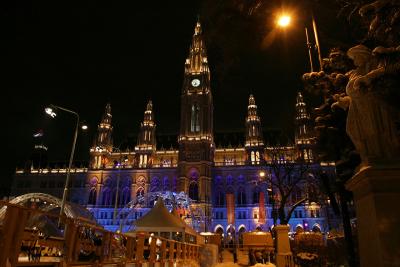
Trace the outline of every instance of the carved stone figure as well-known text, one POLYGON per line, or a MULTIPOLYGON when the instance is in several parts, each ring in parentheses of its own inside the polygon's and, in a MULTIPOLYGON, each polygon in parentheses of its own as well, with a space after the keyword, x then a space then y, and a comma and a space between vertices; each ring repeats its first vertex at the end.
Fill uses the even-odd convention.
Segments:
POLYGON ((396 129, 396 122, 398 118, 398 112, 385 102, 379 95, 379 90, 381 90, 374 81, 385 73, 376 64, 370 49, 362 45, 358 45, 349 49, 348 55, 353 61, 356 68, 348 73, 349 77, 349 81, 346 88, 346 92, 349 98, 341 100, 349 102, 349 107, 346 130, 360 154, 363 166, 369 166, 381 163, 385 163, 399 159, 400 151, 400 141, 398 129, 396 129))

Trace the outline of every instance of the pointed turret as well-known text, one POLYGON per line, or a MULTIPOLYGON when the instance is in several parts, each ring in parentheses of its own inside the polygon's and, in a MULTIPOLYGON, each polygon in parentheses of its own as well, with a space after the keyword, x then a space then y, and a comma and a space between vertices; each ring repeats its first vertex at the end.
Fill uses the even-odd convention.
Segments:
POLYGON ((137 145, 135 146, 137 166, 141 168, 149 167, 151 166, 153 154, 155 153, 156 147, 156 143, 155 130, 156 126, 154 122, 153 107, 151 99, 147 105, 144 114, 144 119, 140 127, 140 131, 138 136, 137 145))
POLYGON ((296 107, 295 124, 296 128, 295 137, 295 142, 299 152, 299 158, 309 161, 313 160, 313 155, 312 150, 315 140, 311 128, 311 122, 309 113, 307 112, 307 108, 302 95, 299 91, 296 98, 296 107))
POLYGON ((201 24, 198 20, 195 26, 193 37, 188 56, 185 62, 185 69, 183 85, 181 95, 181 114, 180 131, 178 139, 179 147, 179 159, 178 164, 179 186, 178 190, 187 193, 191 199, 197 201, 206 214, 205 230, 210 222, 211 208, 211 176, 214 157, 213 124, 213 102, 210 84, 210 74, 201 24))
POLYGON ((196 24, 193 37, 192 38, 192 43, 189 51, 189 55, 186 60, 185 65, 185 74, 195 74, 205 73, 209 75, 209 70, 207 57, 205 43, 204 43, 200 21, 199 20, 196 24))
POLYGON ((92 147, 90 150, 91 158, 91 168, 103 168, 107 164, 109 155, 112 151, 113 144, 112 135, 112 131, 113 129, 112 124, 112 120, 111 105, 108 103, 105 108, 105 110, 100 123, 98 126, 97 134, 92 147))
POLYGON ((247 164, 260 164, 264 159, 264 144, 262 131, 261 122, 260 118, 257 113, 257 107, 254 96, 250 95, 249 97, 248 112, 245 123, 246 127, 246 131, 245 140, 246 138, 245 146, 247 154, 247 164))

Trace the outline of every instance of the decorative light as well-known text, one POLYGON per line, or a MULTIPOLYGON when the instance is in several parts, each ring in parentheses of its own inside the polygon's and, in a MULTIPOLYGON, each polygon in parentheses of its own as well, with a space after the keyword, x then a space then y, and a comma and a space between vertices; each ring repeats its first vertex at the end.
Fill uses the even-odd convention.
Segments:
POLYGON ((291 18, 290 16, 286 14, 281 14, 283 15, 280 15, 277 21, 278 26, 279 26, 283 28, 287 27, 290 23, 291 22, 291 18))
POLYGON ((47 114, 53 118, 55 118, 57 114, 55 112, 52 107, 46 107, 45 110, 46 114, 47 114))

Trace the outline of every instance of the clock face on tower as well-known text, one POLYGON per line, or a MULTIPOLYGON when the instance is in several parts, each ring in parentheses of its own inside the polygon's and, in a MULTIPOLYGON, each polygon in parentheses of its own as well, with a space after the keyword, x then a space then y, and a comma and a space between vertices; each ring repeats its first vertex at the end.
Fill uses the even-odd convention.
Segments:
POLYGON ((191 81, 191 85, 194 87, 198 87, 200 84, 200 80, 198 79, 194 79, 191 81))

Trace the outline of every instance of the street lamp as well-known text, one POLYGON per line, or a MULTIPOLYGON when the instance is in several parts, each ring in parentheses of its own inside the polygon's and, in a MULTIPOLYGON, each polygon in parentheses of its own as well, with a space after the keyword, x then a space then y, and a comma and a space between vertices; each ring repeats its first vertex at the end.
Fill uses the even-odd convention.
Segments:
MULTIPOLYGON (((58 224, 60 225, 61 223, 61 217, 63 216, 65 207, 66 198, 68 193, 68 189, 70 177, 70 173, 74 156, 75 149, 79 126, 80 126, 80 121, 79 114, 69 109, 54 105, 50 105, 50 106, 45 108, 45 113, 54 118, 57 116, 57 111, 60 110, 72 114, 76 117, 76 125, 75 129, 73 142, 68 166, 67 173, 62 199, 60 210, 60 215, 58 224)), ((87 130, 88 126, 85 124, 83 124, 82 127, 83 130, 87 130)))
MULTIPOLYGON (((315 20, 314 15, 311 16, 312 22, 312 26, 314 35, 315 43, 315 48, 317 51, 320 68, 321 71, 322 69, 322 58, 320 50, 320 45, 318 36, 317 25, 315 20)), ((292 18, 291 20, 291 16, 287 13, 281 13, 281 14, 277 16, 276 22, 277 26, 283 29, 288 27, 290 25, 292 18)), ((306 43, 308 50, 309 57, 310 63, 310 68, 312 73, 314 70, 313 62, 312 57, 312 50, 313 46, 311 42, 310 43, 310 39, 307 26, 305 29, 306 39, 306 43)))
MULTIPOLYGON (((121 143, 119 147, 116 148, 117 147, 113 147, 114 150, 119 152, 120 154, 119 160, 120 161, 116 162, 115 167, 117 167, 119 169, 117 179, 117 185, 115 197, 114 202, 114 207, 113 220, 113 224, 115 225, 117 218, 117 214, 119 202, 121 202, 122 201, 118 201, 120 197, 119 194, 120 180, 121 172, 121 168, 125 166, 125 165, 128 161, 128 159, 125 155, 125 157, 122 157, 122 153, 120 149, 121 143)), ((123 226, 120 226, 120 231, 122 230, 121 227, 123 226)))
POLYGON ((283 14, 279 16, 277 20, 277 24, 278 26, 283 28, 288 27, 291 21, 291 16, 286 14, 283 14))

